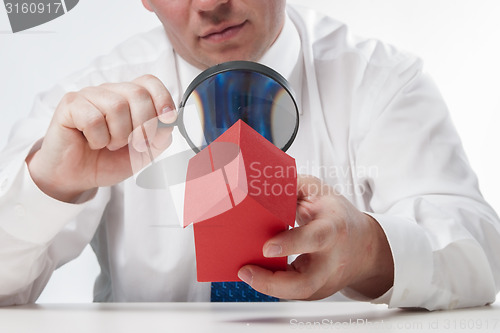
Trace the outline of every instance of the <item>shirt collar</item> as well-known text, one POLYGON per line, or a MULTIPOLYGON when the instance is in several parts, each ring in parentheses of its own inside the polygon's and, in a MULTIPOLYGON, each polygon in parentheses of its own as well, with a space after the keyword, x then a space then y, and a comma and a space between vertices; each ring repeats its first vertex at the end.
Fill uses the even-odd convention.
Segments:
POLYGON ((275 42, 262 58, 261 58, 259 62, 273 69, 282 75, 287 80, 295 94, 295 98, 299 109, 299 113, 302 114, 302 109, 301 105, 302 101, 301 90, 302 92, 303 66, 303 58, 300 35, 291 19, 286 14, 286 18, 284 26, 280 34, 275 42))
POLYGON ((259 61, 259 63, 263 64, 275 70, 288 80, 292 78, 301 54, 301 44, 299 35, 292 21, 286 16, 285 24, 280 34, 274 43, 259 61))

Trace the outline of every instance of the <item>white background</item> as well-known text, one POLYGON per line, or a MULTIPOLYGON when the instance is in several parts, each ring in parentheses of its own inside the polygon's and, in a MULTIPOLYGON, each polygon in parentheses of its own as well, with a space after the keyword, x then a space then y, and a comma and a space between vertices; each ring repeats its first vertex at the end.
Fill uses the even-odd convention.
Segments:
MULTIPOLYGON (((497 126, 500 119, 500 59, 500 1, 496 0, 288 0, 317 8, 347 23, 355 34, 383 40, 420 56, 442 91, 473 167, 479 175, 481 188, 486 199, 500 212, 500 176, 496 170, 500 168, 497 145, 500 141, 500 131, 497 126)), ((48 89, 59 80, 86 65, 96 56, 109 52, 114 45, 135 33, 148 30, 158 24, 156 17, 143 8, 140 0, 82 0, 74 9, 58 19, 25 32, 12 34, 4 7, 0 7, 0 149, 6 145, 9 130, 15 121, 27 115, 36 93, 48 89)), ((79 258, 55 272, 39 302, 87 302, 92 300, 92 285, 98 269, 93 253, 87 248, 79 258)))

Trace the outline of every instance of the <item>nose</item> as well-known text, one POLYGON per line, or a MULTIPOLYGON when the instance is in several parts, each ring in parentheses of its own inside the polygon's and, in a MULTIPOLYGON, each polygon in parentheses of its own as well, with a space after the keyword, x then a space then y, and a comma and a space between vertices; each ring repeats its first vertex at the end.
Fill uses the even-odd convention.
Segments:
POLYGON ((215 9, 221 5, 228 3, 230 0, 193 0, 193 4, 198 11, 203 12, 207 11, 211 11, 215 9))

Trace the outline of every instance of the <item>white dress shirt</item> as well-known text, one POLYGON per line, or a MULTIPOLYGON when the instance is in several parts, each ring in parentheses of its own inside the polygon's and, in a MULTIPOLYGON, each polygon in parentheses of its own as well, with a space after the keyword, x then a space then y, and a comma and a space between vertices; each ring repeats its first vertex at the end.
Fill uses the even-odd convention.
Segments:
MULTIPOLYGON (((296 92, 301 113, 298 135, 288 153, 296 159, 299 173, 311 174, 319 177, 339 191, 359 209, 372 215, 381 225, 391 246, 395 267, 394 286, 385 295, 373 301, 395 307, 422 307, 430 309, 444 309, 487 304, 493 301, 500 288, 500 223, 495 213, 480 195, 475 175, 471 170, 438 89, 423 72, 420 60, 377 41, 351 37, 343 24, 306 9, 289 6, 286 24, 280 36, 261 61, 287 77, 296 92)), ((185 88, 200 71, 187 63, 175 54, 161 27, 124 42, 109 55, 98 59, 90 68, 76 74, 37 98, 30 117, 14 128, 9 142, 0 159, 0 305, 35 302, 55 269, 78 256, 90 241, 101 267, 94 294, 95 301, 209 301, 210 284, 196 282, 194 246, 192 228, 180 228, 177 193, 169 188, 152 190, 138 186, 134 176, 117 185, 86 193, 74 204, 60 202, 43 194, 32 181, 24 161, 29 151, 39 146, 56 106, 64 93, 105 82, 129 81, 145 74, 152 74, 160 78, 178 103, 185 88)), ((190 149, 177 130, 172 145, 168 150, 171 154, 190 149)), ((359 298, 353 291, 343 290, 344 295, 359 298)))

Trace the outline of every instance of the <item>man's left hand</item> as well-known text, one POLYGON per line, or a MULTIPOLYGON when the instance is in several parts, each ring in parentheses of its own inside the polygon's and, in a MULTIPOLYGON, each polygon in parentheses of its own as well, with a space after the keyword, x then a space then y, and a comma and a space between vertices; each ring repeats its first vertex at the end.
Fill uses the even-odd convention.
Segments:
POLYGON ((295 255, 299 255, 288 267, 287 271, 272 271, 253 265, 247 265, 241 268, 238 274, 240 278, 256 290, 265 294, 284 299, 297 299, 312 300, 325 298, 347 287, 356 291, 369 298, 379 297, 392 287, 394 272, 392 254, 384 232, 378 223, 370 216, 359 211, 344 197, 335 192, 334 189, 312 176, 298 176, 298 200, 296 220, 299 226, 281 233, 267 241, 263 247, 264 257, 281 257, 295 255))

